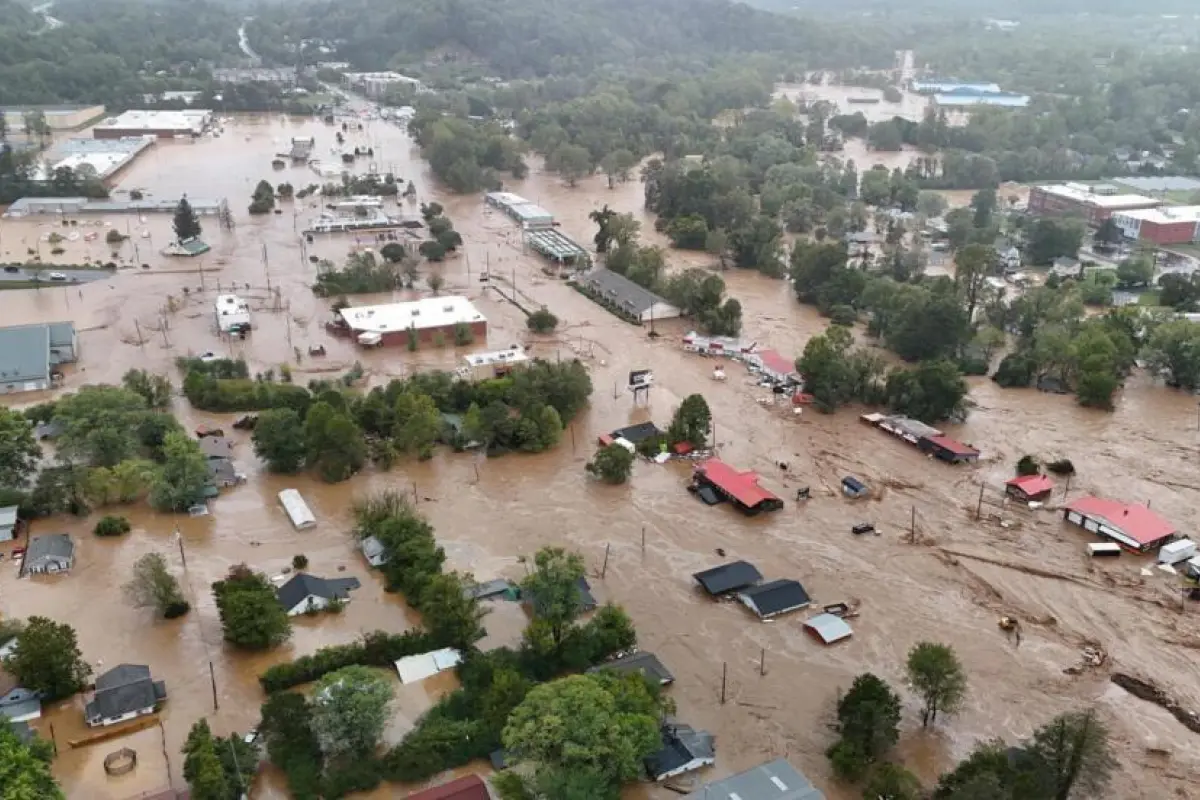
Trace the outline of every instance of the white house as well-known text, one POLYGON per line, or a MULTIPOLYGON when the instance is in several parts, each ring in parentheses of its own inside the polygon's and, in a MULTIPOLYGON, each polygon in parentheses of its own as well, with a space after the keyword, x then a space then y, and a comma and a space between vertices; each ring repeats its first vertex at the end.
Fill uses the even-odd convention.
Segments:
POLYGON ((164 681, 153 681, 148 665, 121 664, 96 678, 93 699, 85 705, 85 721, 90 726, 108 726, 141 716, 153 713, 161 702, 165 701, 167 694, 164 681))
POLYGON ((74 544, 69 534, 62 533, 58 534, 48 534, 31 537, 22 564, 21 575, 33 573, 58 573, 70 570, 74 562, 74 544))
POLYGON ((214 310, 219 331, 223 333, 240 331, 249 329, 251 325, 249 305, 245 300, 233 294, 222 294, 216 298, 214 310))
POLYGON ((294 616, 322 611, 334 601, 349 601, 349 591, 360 587, 360 583, 357 578, 326 579, 304 573, 298 573, 276 590, 277 598, 289 616, 294 616))

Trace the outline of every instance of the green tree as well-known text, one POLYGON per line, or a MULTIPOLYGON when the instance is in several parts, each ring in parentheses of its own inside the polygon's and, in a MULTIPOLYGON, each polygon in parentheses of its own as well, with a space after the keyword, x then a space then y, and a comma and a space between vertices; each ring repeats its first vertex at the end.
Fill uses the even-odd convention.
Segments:
POLYGON ((239 647, 250 650, 269 649, 287 640, 291 634, 291 622, 275 595, 274 588, 265 575, 254 572, 243 563, 232 567, 224 580, 212 583, 212 587, 222 626, 225 640, 239 647))
POLYGON ((940 216, 945 212, 947 205, 945 198, 940 192, 932 191, 920 191, 917 203, 917 211, 922 215, 928 218, 935 218, 940 216))
POLYGON ((959 251, 955 258, 955 282, 964 306, 967 321, 972 322, 986 286, 986 280, 993 270, 993 250, 985 245, 971 244, 959 251))
POLYGON ((668 224, 666 232, 673 246, 680 249, 697 250, 704 250, 706 245, 708 232, 706 219, 698 215, 689 215, 675 218, 668 224))
POLYGON ((199 237, 202 232, 202 226, 194 210, 186 197, 182 197, 176 207, 173 219, 173 228, 177 241, 182 242, 199 237))
POLYGON ((991 225, 993 213, 997 203, 996 191, 992 188, 986 188, 980 190, 973 195, 970 205, 974 215, 973 220, 974 227, 978 229, 986 229, 991 225))
POLYGON ((27 744, 14 731, 11 723, 6 719, 0 719, 0 790, 0 796, 8 800, 65 800, 65 796, 51 774, 52 751, 43 741, 37 738, 27 744))
POLYGON ((1098 243, 1105 245, 1111 248, 1115 246, 1121 242, 1123 238, 1123 233, 1112 218, 1108 216, 1100 225, 1094 233, 1094 240, 1098 243))
POLYGON ((163 409, 169 407, 173 390, 169 378, 164 375, 151 373, 145 370, 137 369, 131 369, 124 374, 122 381, 123 387, 138 394, 144 398, 148 407, 152 409, 163 409))
POLYGON ((150 504, 160 511, 183 511, 201 500, 204 488, 209 479, 205 456, 194 439, 181 432, 167 433, 164 445, 165 461, 153 481, 150 492, 150 504))
POLYGON ((615 485, 627 482, 632 474, 635 454, 618 444, 613 443, 598 450, 591 461, 585 467, 586 471, 597 476, 606 483, 615 485))
POLYGON ((464 577, 452 572, 433 575, 421 594, 419 606, 422 611, 426 628, 432 638, 442 646, 449 646, 464 650, 468 649, 486 634, 482 621, 487 612, 480 608, 478 601, 464 591, 472 582, 470 576, 464 577))
POLYGON ((371 755, 379 742, 390 715, 389 705, 393 698, 392 683, 378 670, 356 665, 342 668, 326 675, 318 681, 313 691, 311 725, 322 750, 329 756, 347 755, 361 758, 371 755))
POLYGON ((965 415, 965 401, 969 388, 953 361, 943 360, 923 362, 912 369, 895 369, 888 375, 885 388, 887 403, 893 412, 933 424, 965 415))
POLYGON ((1053 800, 1067 800, 1103 797, 1116 763, 1110 748, 1108 729, 1094 709, 1061 714, 1046 725, 1036 730, 1027 748, 1029 753, 1050 778, 1053 800))
POLYGON ((882 680, 870 673, 865 673, 856 677, 849 691, 838 700, 837 711, 839 740, 827 752, 835 771, 845 779, 858 780, 865 776, 871 765, 887 753, 898 739, 898 727, 901 715, 900 697, 882 680))
POLYGON ((1037 220, 1027 234, 1026 255, 1029 261, 1036 265, 1047 265, 1060 256, 1075 257, 1081 245, 1085 227, 1081 221, 1072 219, 1062 219, 1042 218, 1037 220))
POLYGON ((112 466, 137 455, 139 450, 138 424, 146 416, 147 408, 144 398, 132 391, 105 385, 82 386, 79 391, 61 398, 56 405, 55 419, 63 424, 63 431, 57 443, 60 456, 98 466, 112 466))
POLYGON ((72 627, 41 616, 33 616, 28 619, 24 628, 16 637, 16 651, 6 659, 5 668, 26 688, 43 693, 47 702, 67 697, 82 690, 91 671, 90 666, 85 662, 77 645, 76 634, 72 627))
POLYGON ((0 406, 0 487, 19 488, 28 485, 41 455, 41 449, 34 436, 32 424, 19 412, 0 406))
POLYGON ((910 650, 907 660, 907 672, 910 682, 922 701, 922 724, 924 728, 935 721, 939 713, 948 714, 956 713, 961 707, 966 694, 967 683, 964 670, 952 648, 947 645, 921 641, 910 650))
POLYGON ((274 188, 269 181, 264 180, 260 180, 254 191, 249 208, 249 213, 254 214, 265 214, 270 212, 275 206, 275 192, 274 188))
POLYGON ((893 763, 883 763, 876 766, 871 772, 870 777, 863 792, 863 800, 921 800, 924 796, 918 779, 904 767, 893 763))
POLYGON ((628 181, 629 172, 637 163, 637 158, 632 152, 625 148, 619 148, 608 153, 600 162, 600 167, 608 179, 610 188, 618 181, 622 183, 628 181))
MULTIPOLYGON (((503 744, 513 761, 533 763, 540 773, 545 769, 596 775, 604 780, 602 785, 613 786, 635 779, 641 772, 644 758, 661 748, 658 699, 640 675, 587 674, 570 676, 535 686, 512 712, 503 733, 503 744)), ((595 790, 597 782, 589 781, 587 786, 595 790)), ((579 784, 571 793, 578 797, 579 784)), ((562 785, 558 779, 551 785, 562 785)))
POLYGON ((361 430, 351 418, 323 400, 313 404, 307 412, 304 427, 304 439, 307 449, 306 462, 310 468, 315 468, 323 480, 333 483, 345 480, 363 468, 366 460, 366 444, 361 430))
POLYGON ((1156 326, 1147 346, 1146 358, 1151 372, 1163 375, 1168 385, 1190 391, 1200 388, 1200 325, 1180 318, 1156 326))
POLYGON ((305 427, 298 413, 292 408, 266 409, 260 413, 252 435, 255 454, 265 461, 269 470, 278 473, 295 473, 304 465, 307 452, 307 445, 305 439, 305 427))
POLYGON ((1018 748, 1010 748, 1000 739, 978 744, 970 755, 949 772, 941 775, 932 796, 933 800, 1049 800, 1052 796, 1047 774, 1040 763, 1025 751, 1018 748))
POLYGON ((442 418, 432 398, 427 395, 413 392, 403 392, 397 398, 394 411, 393 441, 399 451, 414 454, 423 459, 431 458, 433 451, 433 446, 441 436, 442 428, 442 418))
POLYGON ((1155 267, 1153 260, 1145 255, 1138 255, 1131 258, 1124 259, 1119 264, 1116 272, 1117 286, 1125 289, 1137 287, 1144 287, 1150 285, 1154 277, 1155 267))
POLYGON ((202 717, 190 730, 182 752, 186 755, 182 772, 188 784, 192 797, 198 800, 229 800, 231 794, 221 762, 217 754, 215 743, 206 719, 202 717))
POLYGON ((533 312, 527 317, 526 322, 527 328, 536 333, 543 334, 552 332, 557 326, 559 322, 558 318, 551 312, 548 309, 542 308, 533 312))
POLYGON ((709 230, 706 236, 704 248, 707 253, 714 256, 718 259, 718 263, 721 269, 726 268, 726 262, 729 246, 729 238, 727 232, 721 229, 709 230))
POLYGON ((138 558, 133 567, 133 577, 124 587, 125 593, 135 606, 153 608, 158 615, 167 618, 177 617, 188 611, 190 607, 184 597, 177 580, 170 572, 165 559, 159 552, 149 552, 138 558))
POLYGON ((535 569, 521 584, 522 593, 531 599, 537 618, 548 625, 553 644, 556 648, 560 646, 572 624, 582 611, 583 603, 579 584, 585 573, 584 562, 579 554, 555 547, 544 547, 535 554, 535 569))
POLYGON ((701 394, 692 394, 684 399, 674 415, 667 434, 669 443, 688 442, 698 449, 703 449, 707 443, 707 438, 711 425, 711 412, 707 403, 701 394))
POLYGON ((586 148, 572 144, 562 144, 547 156, 546 161, 547 167, 560 175, 567 181, 568 185, 573 187, 577 185, 579 179, 590 173, 592 168, 592 161, 590 153, 586 148))

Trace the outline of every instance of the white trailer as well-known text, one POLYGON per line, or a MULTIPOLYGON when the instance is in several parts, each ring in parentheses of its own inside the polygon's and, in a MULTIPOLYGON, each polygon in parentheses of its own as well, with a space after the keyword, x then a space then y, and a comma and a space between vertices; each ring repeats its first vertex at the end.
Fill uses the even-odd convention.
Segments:
POLYGON ((1185 538, 1171 542, 1161 547, 1158 554, 1159 563, 1172 565, 1189 559, 1196 555, 1197 547, 1195 542, 1185 538))
POLYGON ((303 530, 315 527, 316 523, 315 517, 300 494, 297 489, 285 489, 278 494, 279 499, 294 527, 299 530, 303 530))
POLYGON ((1087 554, 1092 557, 1119 557, 1122 552, 1121 547, 1114 543, 1087 543, 1087 554))

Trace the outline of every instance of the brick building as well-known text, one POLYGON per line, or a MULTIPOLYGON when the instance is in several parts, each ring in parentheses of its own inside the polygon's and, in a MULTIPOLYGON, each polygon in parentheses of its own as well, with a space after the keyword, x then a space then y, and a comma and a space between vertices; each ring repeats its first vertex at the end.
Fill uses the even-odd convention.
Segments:
POLYGON ((1180 206, 1133 210, 1114 213, 1112 219, 1126 239, 1160 245, 1186 244, 1200 240, 1200 206, 1180 206))
POLYGON ((1090 226, 1098 226, 1115 213, 1134 210, 1156 208, 1162 205, 1162 201, 1151 197, 1133 194, 1118 194, 1113 186, 1068 183, 1031 187, 1028 205, 1029 212, 1036 215, 1079 216, 1086 220, 1090 226))
POLYGON ((360 344, 369 346, 382 345, 407 345, 410 335, 415 335, 419 345, 436 344, 440 335, 442 343, 453 346, 459 325, 470 331, 473 342, 486 343, 487 333, 487 320, 465 296, 446 296, 425 298, 415 301, 373 306, 344 308, 339 312, 334 327, 352 333, 360 344))

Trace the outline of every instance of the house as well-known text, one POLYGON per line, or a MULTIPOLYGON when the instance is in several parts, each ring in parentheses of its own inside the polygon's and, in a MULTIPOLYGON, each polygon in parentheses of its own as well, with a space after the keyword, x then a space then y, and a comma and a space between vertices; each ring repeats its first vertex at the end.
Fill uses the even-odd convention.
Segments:
POLYGON ((681 311, 666 300, 622 275, 604 268, 597 268, 578 279, 578 286, 582 292, 619 315, 639 324, 681 316, 681 311))
POLYGON ((298 490, 289 488, 279 492, 278 498, 294 527, 299 530, 305 530, 316 526, 316 519, 298 490))
POLYGON ((663 748, 644 759, 645 770, 652 780, 659 782, 714 764, 715 760, 714 737, 706 731, 699 731, 686 724, 665 723, 661 729, 663 748))
POLYGON ((209 458, 206 463, 209 474, 210 482, 217 487, 226 487, 238 485, 245 482, 246 478, 244 474, 237 472, 236 467, 228 458, 209 458))
MULTIPOLYGON (((595 609, 598 604, 593 594, 592 594, 590 585, 585 577, 580 577, 576 583, 580 604, 579 609, 580 613, 586 613, 595 609)), ((540 615, 543 604, 541 604, 536 596, 531 593, 526 599, 530 606, 535 616, 540 615)))
POLYGON ((976 449, 944 435, 924 437, 918 442, 918 446, 922 451, 932 455, 939 459, 953 464, 976 461, 981 453, 976 449))
POLYGON ((42 693, 19 686, 14 688, 0 698, 0 716, 7 718, 11 723, 24 722, 41 717, 41 705, 42 693))
POLYGON ((646 422, 629 426, 612 431, 610 435, 614 441, 618 439, 624 439, 632 444, 637 445, 646 440, 658 437, 663 435, 661 430, 652 422, 646 422))
POLYGON ((674 681, 674 677, 656 656, 652 653, 640 651, 592 667, 586 670, 590 673, 609 670, 623 674, 638 673, 650 680, 663 685, 668 685, 674 681))
POLYGON ((696 573, 692 576, 709 595, 716 597, 727 593, 736 591, 755 584, 762 580, 762 575, 754 565, 744 561, 737 561, 696 573))
POLYGON ((1002 243, 995 246, 995 252, 997 260, 1005 271, 1012 271, 1020 268, 1022 259, 1020 249, 1007 243, 1002 243))
POLYGON ((10 541, 14 539, 18 532, 18 506, 0 507, 0 541, 10 541))
POLYGON ((203 436, 198 439, 198 444, 200 449, 207 459, 232 459, 233 455, 233 444, 229 439, 217 436, 203 436))
POLYGON ((766 511, 773 511, 783 507, 783 501, 771 492, 759 485, 759 476, 753 471, 740 472, 717 459, 709 459, 694 468, 693 481, 695 485, 709 487, 733 502, 740 511, 747 515, 754 515, 766 511))
POLYGON ((422 681, 443 671, 455 668, 463 661, 461 652, 453 648, 448 647, 437 650, 401 658, 395 661, 394 664, 402 684, 408 684, 422 681))
POLYGON ((357 578, 326 579, 304 573, 298 573, 276 590, 276 596, 289 617, 323 610, 333 601, 349 601, 349 591, 361 587, 357 578))
POLYGON ((387 561, 384 544, 374 536, 368 536, 361 540, 360 545, 361 551, 371 567, 379 568, 387 561))
POLYGON ((1021 502, 1045 501, 1050 498, 1054 485, 1053 481, 1048 476, 1039 474, 1015 477, 1006 482, 1006 494, 1011 497, 1021 502))
POLYGON ((784 759, 780 758, 760 765, 722 780, 710 782, 696 791, 684 796, 683 800, 825 800, 824 796, 811 782, 784 759))
POLYGON ((1081 262, 1077 259, 1065 256, 1060 256, 1053 259, 1050 274, 1058 276, 1062 278, 1077 277, 1081 276, 1081 262))
POLYGON ((781 579, 744 589, 738 595, 739 600, 763 620, 806 607, 811 603, 811 599, 802 585, 797 581, 789 579, 781 579))
POLYGON ((73 541, 69 534, 61 533, 59 534, 46 534, 30 538, 21 567, 21 575, 55 573, 71 570, 74 562, 75 549, 73 541))
POLYGON ((1134 551, 1144 553, 1154 550, 1178 536, 1179 532, 1176 526, 1151 511, 1147 506, 1131 504, 1086 495, 1073 501, 1064 508, 1064 519, 1100 536, 1109 538, 1134 551))
POLYGON ((520 588, 504 579, 493 579, 480 583, 476 583, 464 587, 463 592, 465 597, 473 599, 482 600, 497 598, 502 598, 508 600, 519 600, 520 588))
POLYGON ((408 800, 491 800, 491 796, 485 782, 478 775, 468 775, 438 786, 408 795, 408 800))
POLYGON ((78 354, 76 331, 72 322, 57 322, 6 327, 0 328, 0 394, 34 391, 43 391, 51 388, 59 365, 76 361, 78 354))
POLYGON ((85 721, 90 726, 106 726, 155 712, 167 695, 164 681, 153 681, 148 665, 121 664, 96 678, 92 700, 85 705, 85 721))
POLYGON ((843 618, 831 613, 822 613, 811 618, 804 623, 805 631, 827 645, 852 637, 852 628, 843 618))

